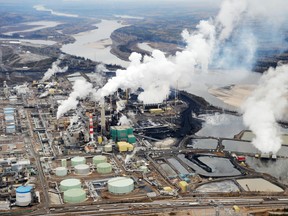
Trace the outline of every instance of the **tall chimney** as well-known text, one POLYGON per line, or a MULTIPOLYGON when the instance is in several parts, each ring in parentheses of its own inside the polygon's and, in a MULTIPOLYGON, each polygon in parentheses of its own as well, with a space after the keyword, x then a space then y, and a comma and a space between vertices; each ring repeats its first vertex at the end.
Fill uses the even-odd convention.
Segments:
POLYGON ((91 113, 89 116, 89 132, 91 141, 94 141, 94 136, 93 121, 93 116, 91 113))
POLYGON ((101 105, 101 131, 103 135, 104 132, 106 127, 105 116, 105 103, 103 100, 103 103, 101 105))

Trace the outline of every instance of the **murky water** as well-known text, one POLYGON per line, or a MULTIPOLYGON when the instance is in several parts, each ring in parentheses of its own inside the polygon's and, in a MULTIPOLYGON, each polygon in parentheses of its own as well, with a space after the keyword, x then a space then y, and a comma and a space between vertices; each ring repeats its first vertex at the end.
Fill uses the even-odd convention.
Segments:
POLYGON ((111 33, 117 29, 126 26, 116 20, 102 20, 101 23, 94 25, 99 28, 91 31, 82 32, 78 34, 72 36, 77 40, 71 44, 67 44, 62 46, 61 50, 66 53, 86 58, 95 61, 102 62, 108 64, 117 64, 125 67, 129 65, 129 62, 124 61, 120 59, 114 55, 110 53, 112 42, 110 38, 111 33))
POLYGON ((198 117, 206 122, 204 123, 203 124, 202 129, 196 133, 196 135, 201 136, 208 136, 217 137, 228 138, 232 138, 241 131, 246 128, 243 124, 242 116, 237 116, 226 114, 209 114, 205 115, 201 115, 198 117))
POLYGON ((209 149, 214 150, 216 149, 218 144, 218 140, 214 139, 194 139, 190 140, 190 143, 188 143, 187 148, 200 149, 209 149))

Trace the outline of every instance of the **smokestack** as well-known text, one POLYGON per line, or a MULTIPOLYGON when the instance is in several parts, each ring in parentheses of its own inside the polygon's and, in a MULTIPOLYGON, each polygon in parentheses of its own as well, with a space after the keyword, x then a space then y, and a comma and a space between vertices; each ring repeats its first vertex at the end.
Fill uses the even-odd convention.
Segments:
POLYGON ((103 100, 103 103, 101 105, 101 129, 102 135, 104 133, 106 125, 105 118, 105 103, 103 100))
POLYGON ((91 113, 89 116, 89 132, 91 141, 94 141, 94 136, 93 121, 93 116, 91 113))
POLYGON ((126 91, 126 102, 128 105, 129 95, 129 88, 127 88, 126 91))

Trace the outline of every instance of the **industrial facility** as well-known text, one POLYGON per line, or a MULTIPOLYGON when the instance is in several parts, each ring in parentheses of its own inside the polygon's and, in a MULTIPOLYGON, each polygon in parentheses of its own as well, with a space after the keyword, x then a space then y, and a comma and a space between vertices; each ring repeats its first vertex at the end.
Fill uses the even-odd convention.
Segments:
MULTIPOLYGON (((57 110, 69 97, 76 79, 80 79, 95 85, 90 78, 93 74, 86 73, 66 74, 52 78, 51 82, 42 82, 36 81, 27 84, 27 88, 18 92, 6 85, 1 92, 1 111, 0 164, 1 173, 0 184, 0 212, 20 212, 28 210, 33 213, 45 209, 49 212, 57 211, 74 206, 93 206, 99 210, 103 204, 132 203, 140 202, 151 203, 162 199, 168 208, 173 201, 187 199, 178 205, 188 206, 205 204, 214 206, 205 199, 201 200, 203 196, 217 196, 238 198, 240 194, 250 197, 261 196, 283 197, 288 189, 284 182, 249 168, 249 161, 256 160, 260 161, 266 158, 256 151, 247 151, 236 146, 252 143, 247 134, 239 134, 232 138, 206 137, 194 135, 201 127, 201 121, 196 117, 203 112, 222 112, 214 107, 185 92, 172 93, 162 104, 144 104, 136 99, 138 95, 119 90, 105 99, 103 104, 86 99, 77 98, 77 106, 57 118, 57 110), (196 101, 201 108, 195 110, 192 105, 196 101), (257 187, 260 182, 265 186, 257 187)), ((283 153, 273 157, 275 162, 281 159, 286 159, 288 155, 283 153)), ((136 205, 128 208, 142 209, 136 205)))

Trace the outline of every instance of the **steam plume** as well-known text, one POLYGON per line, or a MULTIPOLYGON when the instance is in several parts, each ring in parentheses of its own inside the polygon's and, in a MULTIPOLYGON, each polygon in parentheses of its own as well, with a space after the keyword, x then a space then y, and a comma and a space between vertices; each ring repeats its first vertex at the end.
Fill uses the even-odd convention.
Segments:
POLYGON ((118 125, 125 126, 131 126, 132 124, 131 120, 126 117, 128 116, 122 115, 119 120, 118 125))
POLYGON ((247 99, 244 104, 242 108, 244 112, 243 118, 244 120, 244 124, 250 128, 256 136, 252 141, 253 145, 263 153, 276 153, 281 147, 281 138, 279 128, 277 124, 277 120, 281 120, 284 116, 284 112, 287 107, 288 103, 287 99, 288 87, 288 65, 278 66, 276 69, 271 68, 260 78, 259 85, 253 93, 247 99))
POLYGON ((59 119, 62 115, 70 110, 75 109, 77 108, 79 98, 80 99, 84 99, 94 92, 94 90, 92 84, 84 80, 76 80, 73 86, 73 92, 71 92, 68 99, 62 102, 57 111, 57 119, 59 119))
POLYGON ((44 7, 46 6, 40 5, 36 5, 32 7, 38 11, 50 12, 53 15, 58 16, 71 17, 76 18, 79 16, 75 14, 64 13, 55 11, 51 9, 44 7))
POLYGON ((66 72, 68 70, 68 66, 63 67, 65 68, 61 68, 59 67, 60 61, 60 59, 56 60, 58 61, 53 62, 52 67, 47 70, 44 75, 42 79, 42 81, 46 81, 50 79, 54 74, 59 73, 66 72))
POLYGON ((145 56, 141 64, 142 55, 133 52, 130 57, 131 65, 125 70, 118 70, 115 77, 109 80, 105 86, 97 92, 97 101, 98 99, 111 94, 119 88, 136 90, 139 86, 145 91, 137 97, 145 103, 156 103, 161 102, 168 96, 171 87, 175 87, 176 83, 182 88, 190 85, 193 78, 193 74, 197 71, 207 72, 214 57, 220 49, 224 45, 240 22, 248 8, 247 0, 240 1, 236 0, 224 0, 219 13, 216 18, 205 21, 200 21, 194 32, 183 31, 182 36, 186 44, 184 51, 177 52, 175 56, 165 57, 164 53, 158 50, 154 50, 151 57, 145 56))

